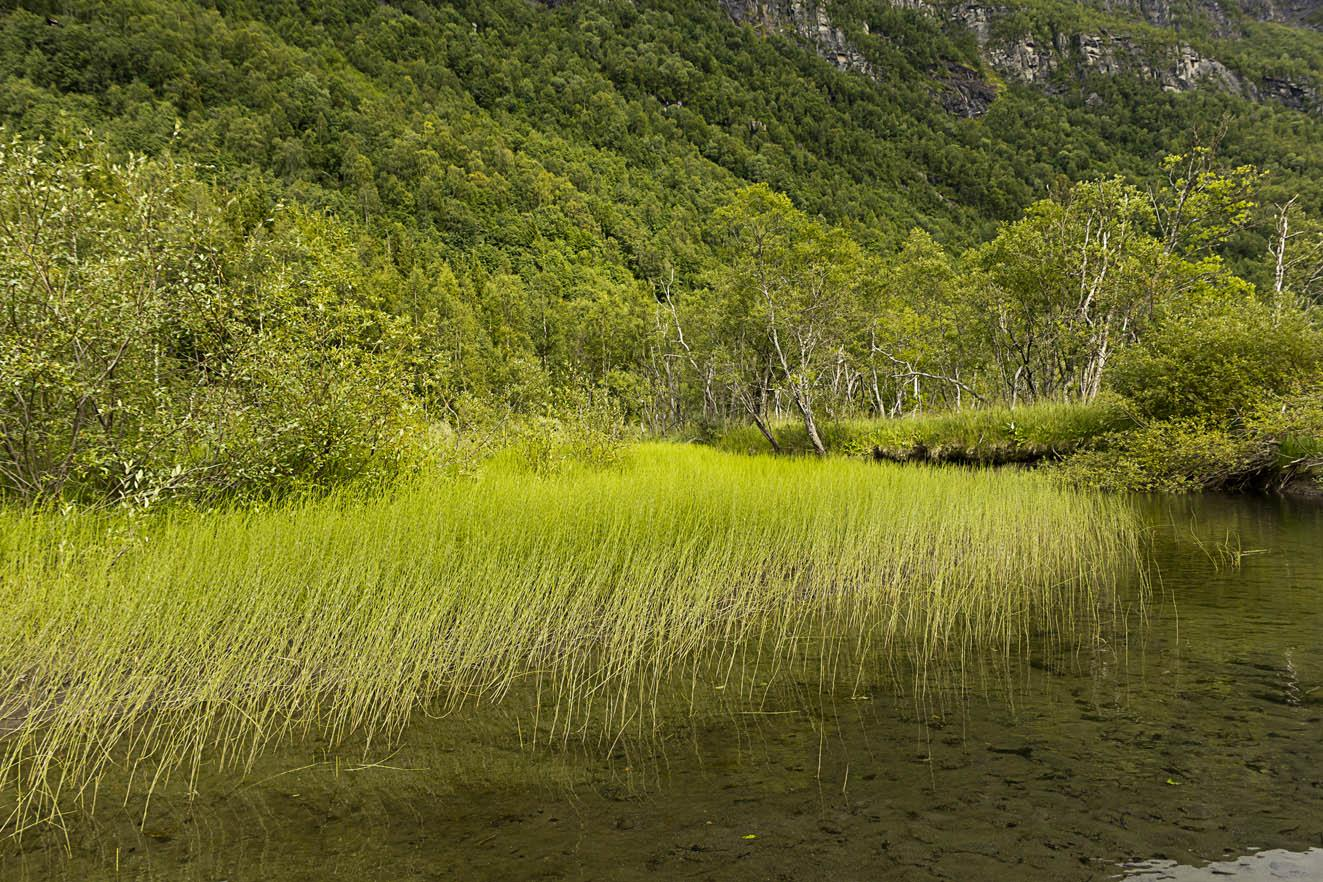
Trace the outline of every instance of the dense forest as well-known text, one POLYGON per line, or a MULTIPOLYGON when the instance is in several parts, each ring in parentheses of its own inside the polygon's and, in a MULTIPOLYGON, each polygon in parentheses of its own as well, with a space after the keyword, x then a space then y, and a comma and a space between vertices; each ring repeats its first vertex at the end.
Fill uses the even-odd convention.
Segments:
MULTIPOLYGON (((1141 76, 1086 71, 1039 84, 999 77, 981 61, 970 33, 921 10, 862 3, 827 4, 857 41, 864 71, 841 69, 794 35, 734 20, 718 2, 324 2, 315 4, 138 0, 4 4, 0 25, 0 256, 5 320, 0 335, 0 484, 18 496, 95 500, 275 493, 394 473, 457 443, 499 432, 593 440, 634 426, 658 435, 710 436, 731 423, 753 424, 774 450, 787 419, 802 427, 804 447, 823 452, 826 422, 1001 405, 1071 402, 1122 408, 1132 429, 1093 450, 1083 481, 1145 487, 1154 469, 1195 485, 1259 468, 1264 457, 1311 463, 1318 457, 1323 269, 1323 118, 1307 109, 1210 88, 1173 91, 1141 76), (996 94, 978 115, 951 112, 935 70, 982 70, 996 94), (1153 462, 1172 447, 1200 450, 1196 465, 1153 462)), ((1246 76, 1319 77, 1323 35, 1299 26, 1254 24, 1256 40, 1235 42, 1187 25, 1181 37, 1224 48, 1246 76)), ((1014 21, 1030 31, 1105 14, 1083 4, 1023 5, 1014 21)))

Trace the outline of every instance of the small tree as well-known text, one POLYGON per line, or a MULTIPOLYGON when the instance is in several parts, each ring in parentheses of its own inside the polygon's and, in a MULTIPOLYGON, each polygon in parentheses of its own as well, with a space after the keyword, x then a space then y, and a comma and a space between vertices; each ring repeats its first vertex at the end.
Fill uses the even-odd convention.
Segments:
POLYGON ((204 190, 171 162, 150 162, 135 156, 117 164, 93 144, 64 155, 44 145, 10 138, 0 141, 0 360, 0 484, 25 496, 47 496, 140 483, 148 461, 187 428, 192 400, 182 392, 190 366, 205 356, 185 326, 199 327, 217 300, 220 277, 215 217, 204 190))
POLYGON ((760 385, 759 373, 769 364, 777 384, 787 393, 803 422, 810 443, 817 454, 825 453, 815 414, 815 397, 823 367, 863 325, 860 307, 866 261, 861 250, 845 233, 814 220, 795 208, 787 197, 762 184, 740 190, 713 218, 722 241, 725 264, 715 275, 713 287, 719 297, 729 334, 753 350, 735 359, 743 374, 746 387, 760 385))
POLYGON ((880 414, 899 415, 908 405, 912 411, 921 407, 929 389, 959 408, 967 401, 981 401, 982 395, 971 385, 984 354, 975 335, 961 333, 972 324, 969 307, 957 282, 956 268, 947 252, 926 232, 915 228, 907 237, 898 252, 885 266, 878 283, 879 295, 869 323, 865 354, 873 408, 880 414))
POLYGON ((1058 397, 1091 399, 1099 392, 1107 363, 1118 347, 1134 338, 1159 299, 1173 290, 1175 258, 1169 257, 1162 243, 1147 231, 1152 209, 1142 193, 1117 179, 1078 184, 1058 199, 1044 200, 1031 206, 1022 220, 1002 228, 994 240, 971 253, 972 272, 964 282, 975 299, 1005 392, 1010 400, 1058 397))
POLYGON ((1306 214, 1297 206, 1298 197, 1293 197, 1276 208, 1275 227, 1268 252, 1272 263, 1274 299, 1278 306, 1284 306, 1288 299, 1294 298, 1306 304, 1323 304, 1323 222, 1306 214))
POLYGON ((1198 258, 1214 254, 1238 231, 1246 227, 1253 219, 1256 206, 1256 193, 1263 174, 1253 166, 1243 165, 1228 169, 1221 168, 1216 156, 1220 133, 1210 144, 1196 146, 1186 152, 1165 156, 1161 166, 1167 186, 1150 190, 1149 197, 1157 230, 1166 253, 1198 258))
POLYGON ((393 462, 407 405, 404 350, 410 343, 401 320, 383 308, 393 268, 375 274, 364 264, 348 227, 316 212, 284 208, 250 231, 230 229, 215 193, 184 164, 133 157, 118 162, 93 143, 62 153, 41 144, 0 140, 0 489, 23 496, 145 502, 165 493, 275 492, 297 485, 333 483, 393 462))

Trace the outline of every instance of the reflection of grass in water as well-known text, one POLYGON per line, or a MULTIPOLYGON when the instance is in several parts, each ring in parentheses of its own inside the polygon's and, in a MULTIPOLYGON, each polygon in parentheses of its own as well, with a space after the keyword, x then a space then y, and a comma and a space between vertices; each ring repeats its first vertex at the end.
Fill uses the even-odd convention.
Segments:
MULTIPOLYGON (((848 636, 835 644, 925 665, 965 654, 1023 649, 1034 632, 1068 635, 1096 627, 1102 587, 1135 557, 1134 522, 1121 502, 1055 488, 1033 476, 888 467, 851 462, 744 459, 696 448, 638 446, 621 469, 539 477, 497 468, 471 482, 427 478, 376 499, 337 497, 258 510, 166 514, 138 523, 116 515, 8 513, 0 517, 0 601, 8 614, 0 628, 0 789, 12 795, 14 828, 59 818, 59 810, 93 801, 105 770, 123 763, 134 788, 150 790, 178 769, 196 777, 201 765, 248 767, 270 744, 317 735, 336 741, 352 735, 372 750, 398 732, 412 712, 449 713, 477 702, 497 702, 516 682, 536 682, 533 730, 558 738, 652 726, 658 690, 678 673, 711 672, 727 689, 757 692, 749 670, 796 657, 795 645, 822 632, 848 636)), ((845 651, 822 653, 814 663, 832 680, 856 675, 845 651)))
POLYGON ((1150 541, 1161 552, 1147 557, 1168 560, 1176 559, 1191 563, 1206 564, 1210 573, 1239 572, 1247 558, 1270 553, 1267 547, 1245 547, 1243 531, 1247 524, 1241 522, 1242 506, 1216 503, 1227 501, 1218 496, 1188 497, 1177 495, 1153 494, 1133 497, 1146 512, 1143 519, 1150 524, 1147 533, 1150 541))
POLYGON ((1208 559, 1214 572, 1230 571, 1234 572, 1240 569, 1245 557, 1263 553, 1267 549, 1247 549, 1243 547, 1240 534, 1229 529, 1221 538, 1202 539, 1192 523, 1189 529, 1189 535, 1192 542, 1208 559))
MULTIPOLYGON (((756 690, 726 688, 700 670, 695 678, 679 673, 656 691, 657 719, 646 728, 568 739, 544 729, 537 741, 549 749, 530 750, 537 686, 532 681, 513 684, 502 702, 431 720, 417 714, 394 744, 377 746, 366 755, 360 738, 332 745, 317 740, 270 747, 245 775, 204 767, 196 783, 180 777, 152 793, 150 817, 141 833, 145 794, 136 792, 123 808, 103 804, 95 817, 67 831, 39 830, 10 846, 22 850, 30 876, 11 870, 17 879, 92 878, 115 860, 115 850, 138 846, 135 868, 145 860, 163 868, 161 878, 177 879, 169 870, 187 855, 209 854, 189 878, 279 878, 279 872, 254 864, 266 850, 252 853, 252 842, 278 844, 282 853, 309 835, 308 820, 351 815, 362 822, 362 836, 373 837, 371 830, 472 809, 490 819, 528 813, 550 804, 575 805, 593 812, 640 805, 701 780, 717 792, 734 780, 759 788, 853 790, 885 756, 903 764, 925 762, 935 742, 965 737, 966 716, 990 699, 1004 713, 1031 697, 1028 658, 995 653, 960 666, 934 662, 921 674, 901 658, 851 655, 839 662, 841 677, 837 682, 816 682, 820 666, 815 656, 836 650, 825 640, 803 639, 792 658, 770 659, 743 674, 756 690), (79 866, 71 872, 61 844, 66 833, 79 866)), ((114 769, 102 780, 102 793, 122 793, 125 777, 114 769)), ((1054 677, 1074 655, 1066 647, 1051 656, 1054 677)), ((5 842, 0 838, 0 876, 6 879, 5 842)), ((976 734, 971 748, 981 754, 984 741, 976 734)))

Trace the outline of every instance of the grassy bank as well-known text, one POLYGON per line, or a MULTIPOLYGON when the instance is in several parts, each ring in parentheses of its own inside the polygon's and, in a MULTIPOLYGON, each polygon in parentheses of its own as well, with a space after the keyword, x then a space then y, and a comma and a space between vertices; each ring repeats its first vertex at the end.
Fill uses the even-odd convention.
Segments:
MULTIPOLYGON (((906 416, 893 419, 858 419, 827 422, 822 429, 823 441, 831 452, 873 457, 898 462, 964 463, 989 465, 1059 458, 1078 450, 1105 435, 1133 428, 1136 424, 1119 402, 1109 398, 1088 404, 1045 403, 1013 408, 1001 406, 906 416)), ((767 442, 753 426, 731 426, 717 437, 716 447, 732 452, 767 452, 767 442)), ((777 424, 773 431, 783 449, 799 452, 812 451, 802 424, 790 421, 777 424)))
POLYGON ((683 674, 703 689, 738 681, 737 652, 791 653, 799 640, 823 633, 922 661, 978 648, 1014 651, 1033 633, 1088 634, 1115 571, 1134 559, 1135 529, 1127 509, 1115 500, 1064 490, 1030 475, 890 467, 849 461, 734 457, 698 447, 637 445, 612 469, 570 469, 543 476, 496 462, 474 478, 425 477, 374 498, 336 496, 266 508, 198 513, 175 508, 137 521, 119 513, 11 511, 0 518, 0 782, 14 831, 90 804, 108 767, 130 768, 138 789, 207 764, 242 768, 269 744, 312 736, 390 738, 418 708, 440 713, 499 699, 511 685, 536 680, 542 689, 538 725, 561 736, 647 725, 648 695, 661 679, 683 674))
MULTIPOLYGON (((1299 495, 1323 496, 1323 395, 1312 389, 1294 396, 1268 398, 1229 419, 1191 418, 1148 419, 1137 415, 1119 399, 1104 398, 1090 404, 1038 404, 1016 408, 992 407, 879 420, 844 420, 825 423, 820 431, 829 452, 896 462, 985 465, 1051 463, 1053 475, 1062 483, 1091 489, 1145 492, 1185 492, 1207 490, 1290 492, 1299 495)), ((767 453, 769 444, 753 426, 728 426, 715 437, 714 446, 728 452, 767 453)), ((780 445, 787 453, 813 452, 801 423, 786 421, 772 427, 780 445)))

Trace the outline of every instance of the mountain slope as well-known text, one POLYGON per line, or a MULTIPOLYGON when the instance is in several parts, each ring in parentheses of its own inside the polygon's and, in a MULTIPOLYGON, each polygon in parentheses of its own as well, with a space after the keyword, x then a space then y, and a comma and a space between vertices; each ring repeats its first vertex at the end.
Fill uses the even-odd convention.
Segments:
POLYGON ((857 54, 872 73, 839 70, 775 28, 740 26, 738 2, 564 2, 549 6, 517 0, 447 4, 358 2, 296 3, 139 1, 135 2, 26 4, 0 20, 0 118, 23 131, 94 128, 122 147, 156 153, 170 143, 213 164, 220 175, 261 179, 267 190, 437 234, 451 247, 519 243, 540 196, 530 179, 549 173, 564 196, 551 199, 567 213, 585 209, 639 268, 647 245, 672 225, 689 230, 720 193, 743 181, 767 181, 811 212, 848 224, 867 241, 890 243, 916 224, 957 245, 987 236, 994 221, 1012 216, 1059 175, 1077 178, 1116 172, 1143 177, 1158 157, 1229 114, 1228 157, 1281 168, 1283 182, 1319 205, 1318 171, 1305 160, 1323 128, 1315 117, 1211 88, 1172 93, 1140 76, 1089 77, 1069 90, 1001 78, 974 33, 928 11, 859 2, 831 4, 843 46, 868 27, 857 54), (976 121, 949 112, 963 83, 981 106, 976 121))

